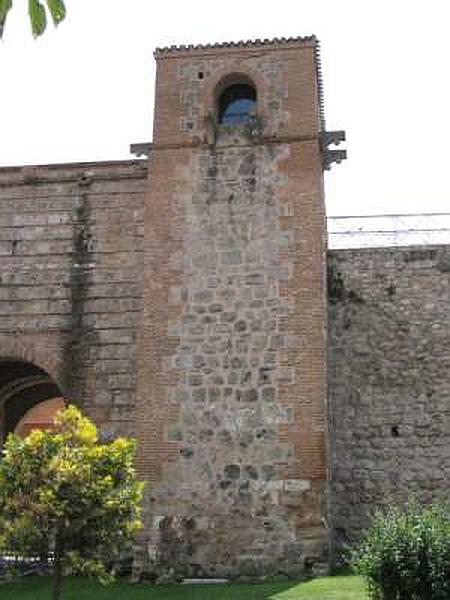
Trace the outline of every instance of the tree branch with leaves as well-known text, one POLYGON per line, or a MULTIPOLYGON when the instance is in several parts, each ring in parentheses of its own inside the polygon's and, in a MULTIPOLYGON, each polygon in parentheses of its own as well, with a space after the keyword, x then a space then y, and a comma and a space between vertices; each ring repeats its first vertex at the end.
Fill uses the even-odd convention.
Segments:
POLYGON ((0 463, 0 553, 11 554, 27 559, 48 557, 53 567, 53 600, 60 600, 63 575, 76 574, 95 576, 106 582, 112 577, 115 563, 140 526, 140 509, 142 484, 136 480, 133 465, 135 442, 128 438, 119 438, 104 444, 98 441, 95 425, 72 405, 57 414, 55 432, 34 430, 24 439, 12 434, 7 438, 0 463))
MULTIPOLYGON (((64 19, 66 15, 66 10, 64 0, 45 0, 45 3, 38 0, 28 0, 28 11, 32 33, 35 38, 43 34, 46 29, 48 21, 48 14, 49 14, 55 26, 59 25, 64 19)), ((13 5, 13 0, 0 0, 0 40, 4 31, 6 21, 9 13, 13 5)))

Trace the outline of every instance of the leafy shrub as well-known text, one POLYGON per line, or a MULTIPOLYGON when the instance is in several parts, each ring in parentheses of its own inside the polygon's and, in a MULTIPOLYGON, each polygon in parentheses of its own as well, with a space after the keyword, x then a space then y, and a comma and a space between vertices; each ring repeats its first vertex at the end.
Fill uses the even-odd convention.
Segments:
POLYGON ((450 506, 435 505, 421 507, 416 501, 410 501, 403 509, 394 506, 383 512, 377 512, 360 546, 353 554, 353 567, 367 580, 369 596, 372 600, 450 600, 450 506))
POLYGON ((50 559, 53 567, 54 599, 60 599, 62 576, 69 573, 95 576, 106 582, 111 578, 111 568, 140 526, 140 505, 142 484, 136 481, 133 463, 135 442, 127 438, 119 438, 104 444, 99 442, 95 425, 74 406, 70 406, 55 415, 56 432, 34 430, 24 439, 12 434, 8 435, 0 461, 0 556, 20 556, 20 562, 12 564, 25 572, 36 559, 50 559))

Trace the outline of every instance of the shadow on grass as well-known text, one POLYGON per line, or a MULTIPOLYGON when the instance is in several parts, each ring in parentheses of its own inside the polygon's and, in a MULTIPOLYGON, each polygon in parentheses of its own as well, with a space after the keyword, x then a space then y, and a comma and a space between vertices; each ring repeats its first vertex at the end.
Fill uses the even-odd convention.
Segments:
MULTIPOLYGON (((109 586, 103 586, 90 580, 79 578, 67 578, 64 585, 63 600, 367 600, 362 579, 352 576, 332 576, 301 583, 296 582, 251 584, 217 584, 171 585, 131 584, 125 581, 120 581, 109 586)), ((49 600, 51 596, 51 583, 48 577, 30 577, 18 582, 0 584, 0 600, 49 600)))

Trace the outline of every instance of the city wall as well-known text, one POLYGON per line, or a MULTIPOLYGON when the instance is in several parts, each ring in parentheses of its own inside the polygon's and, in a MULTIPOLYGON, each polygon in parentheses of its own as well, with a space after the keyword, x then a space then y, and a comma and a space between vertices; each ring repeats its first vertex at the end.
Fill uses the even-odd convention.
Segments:
MULTIPOLYGON (((28 361, 49 373, 67 399, 81 404, 98 423, 105 435, 135 432, 134 418, 137 374, 137 340, 143 288, 143 215, 147 170, 145 162, 129 162, 2 169, 0 173, 0 330, 1 358, 28 361)), ((373 508, 389 497, 405 498, 412 493, 427 499, 448 495, 450 468, 450 333, 450 246, 425 246, 417 247, 329 251, 328 258, 328 421, 329 425, 330 523, 337 544, 357 539, 373 508)), ((209 435, 223 436, 223 444, 244 444, 250 460, 238 468, 244 471, 251 487, 242 487, 235 460, 223 458, 223 494, 236 487, 236 510, 260 479, 270 478, 270 440, 264 442, 264 453, 255 459, 265 435, 271 437, 271 428, 249 423, 240 439, 231 439, 231 428, 215 425, 215 384, 207 387, 193 385, 185 411, 208 405, 203 426, 192 424, 192 435, 207 446, 209 435)), ((183 309, 185 327, 196 328, 188 319, 203 319, 206 314, 216 324, 219 343, 223 328, 253 327, 252 322, 225 314, 217 319, 214 280, 202 282, 192 293, 193 303, 183 309)), ((263 386, 256 404, 249 384, 242 385, 243 397, 235 404, 240 410, 257 405, 275 420, 280 418, 274 407, 272 385, 263 386)), ((255 283, 252 299, 241 299, 256 318, 262 300, 275 303, 275 299, 255 283)), ((278 338, 268 332, 254 330, 251 343, 291 344, 292 338, 278 338)), ((173 359, 189 378, 190 361, 178 347, 173 359)), ((293 512, 302 491, 294 486, 285 498, 293 512)), ((240 250, 224 246, 222 258, 232 266, 240 250)), ((263 362, 248 367, 249 377, 265 377, 263 362)), ((227 293, 240 297, 244 292, 237 282, 227 293)), ((211 377, 224 376, 223 364, 218 371, 210 364, 211 377)), ((212 203, 208 210, 219 218, 221 205, 212 203)), ((191 243, 196 245, 196 224, 192 222, 191 243)), ((195 353, 192 359, 208 362, 214 355, 199 357, 195 353)), ((209 161, 199 161, 196 168, 210 169, 209 161)), ((200 462, 190 474, 195 480, 200 462)), ((174 439, 181 433, 172 427, 174 439)), ((261 352, 272 351, 264 345, 261 352)))
POLYGON ((328 256, 328 281, 329 333, 328 337, 330 457, 331 488, 330 503, 335 542, 339 544, 357 539, 362 529, 367 526, 374 507, 395 499, 404 500, 414 495, 426 501, 436 498, 448 499, 450 468, 450 246, 423 246, 413 247, 365 249, 331 251, 328 256))
POLYGON ((135 345, 141 300, 142 243, 143 239, 142 214, 147 171, 146 164, 140 161, 11 168, 0 169, 0 359, 26 361, 46 371, 68 399, 82 405, 108 435, 131 432, 136 384, 135 345))

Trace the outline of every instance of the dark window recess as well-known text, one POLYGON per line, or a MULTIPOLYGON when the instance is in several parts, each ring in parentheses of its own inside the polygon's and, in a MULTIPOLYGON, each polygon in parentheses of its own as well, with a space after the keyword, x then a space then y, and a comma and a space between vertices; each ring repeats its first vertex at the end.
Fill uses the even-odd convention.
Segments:
POLYGON ((400 437, 399 425, 393 425, 391 428, 391 433, 392 437, 400 437))
POLYGON ((204 73, 201 71, 199 71, 198 74, 198 79, 204 79, 204 73))
POLYGON ((219 102, 219 123, 227 125, 241 124, 249 121, 253 113, 256 106, 256 91, 252 86, 244 84, 237 84, 227 87, 220 97, 219 102))

